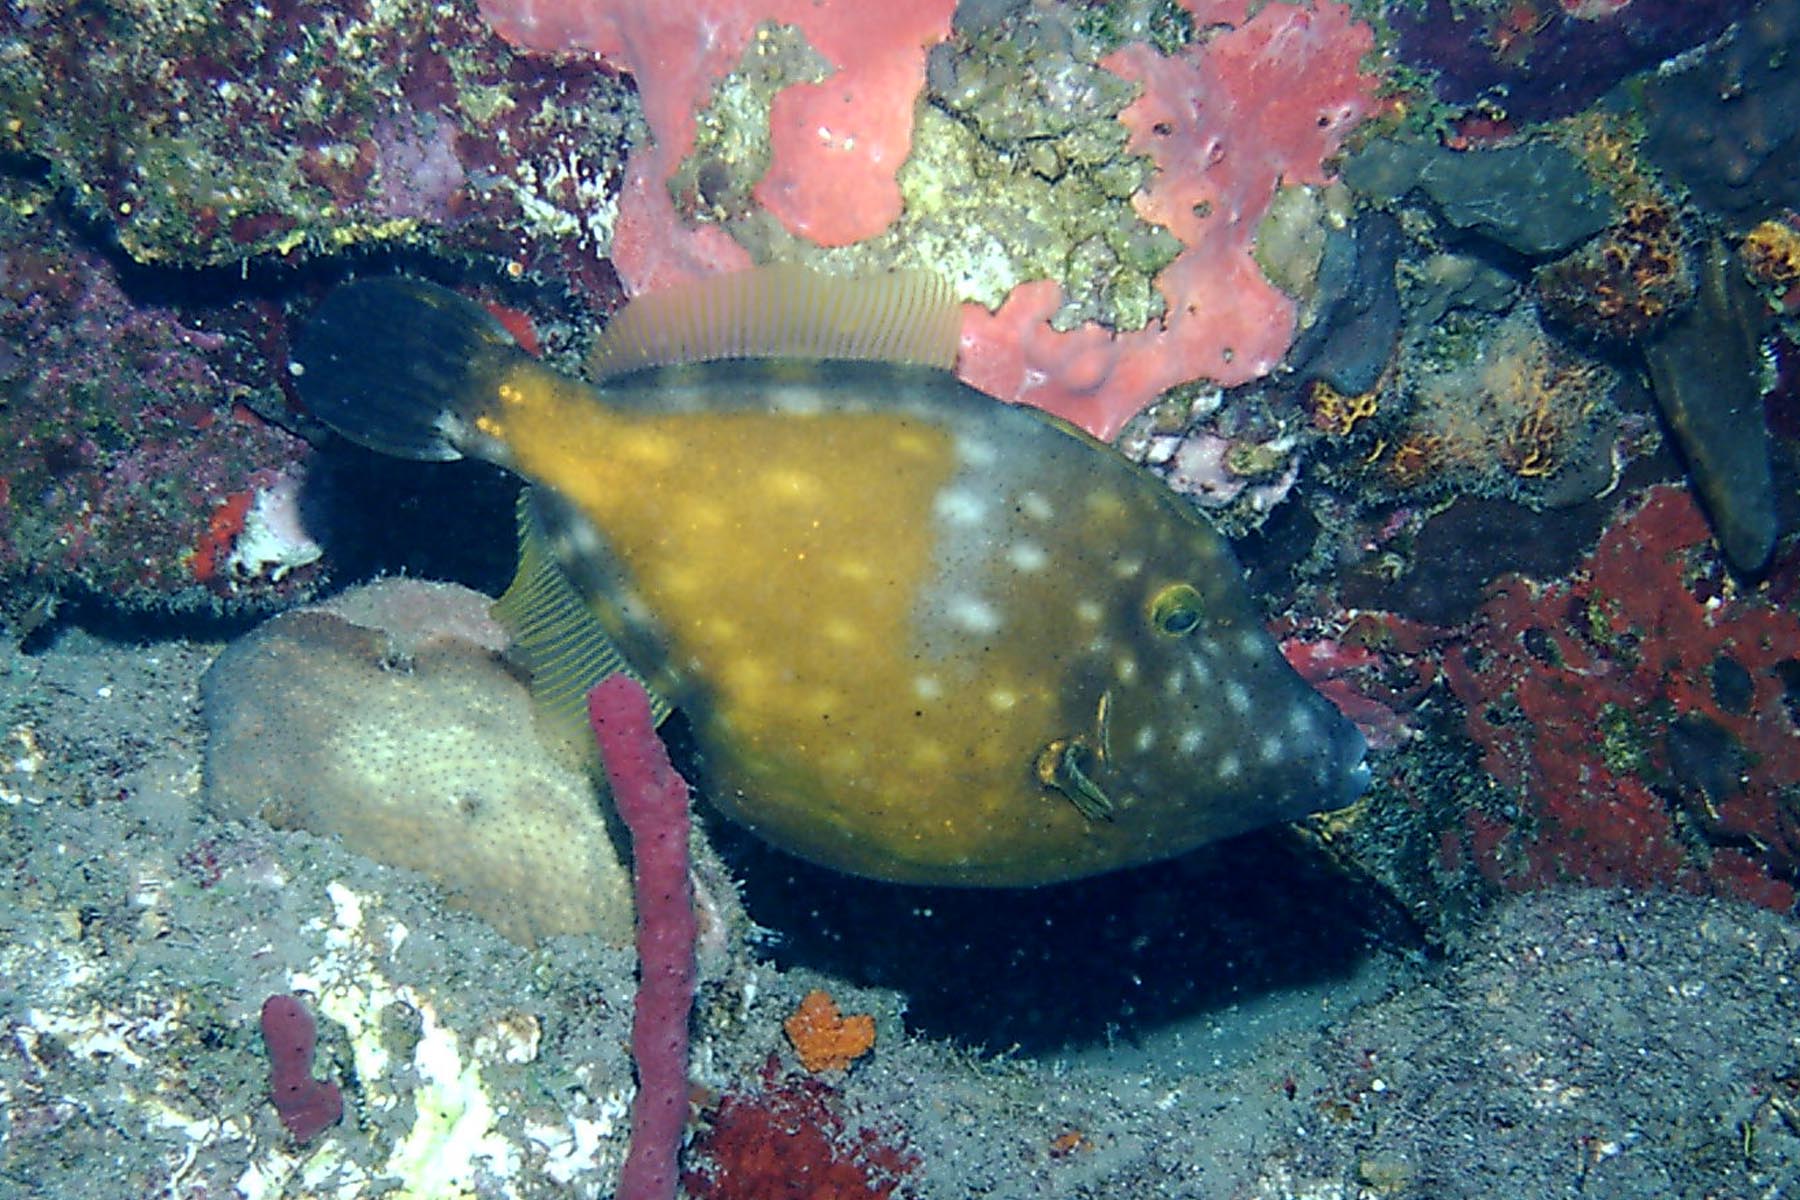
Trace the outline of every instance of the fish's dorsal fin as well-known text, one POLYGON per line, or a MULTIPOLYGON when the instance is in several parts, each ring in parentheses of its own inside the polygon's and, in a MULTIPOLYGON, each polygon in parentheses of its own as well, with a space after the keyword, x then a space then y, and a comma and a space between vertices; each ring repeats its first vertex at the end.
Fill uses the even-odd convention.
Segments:
POLYGON ((647 368, 732 358, 884 361, 950 369, 960 344, 961 311, 947 282, 928 271, 906 270, 868 276, 836 277, 789 263, 754 268, 643 295, 619 312, 598 337, 589 355, 590 374, 598 381, 647 368))
POLYGON ((627 663, 592 611, 556 561, 541 520, 534 508, 532 490, 526 489, 518 500, 519 555, 513 580, 491 611, 514 638, 508 654, 529 673, 532 698, 550 741, 559 746, 579 746, 587 758, 594 744, 587 730, 586 695, 593 686, 611 674, 625 672, 645 686, 651 701, 653 718, 659 725, 671 711, 668 701, 650 689, 639 672, 627 663))

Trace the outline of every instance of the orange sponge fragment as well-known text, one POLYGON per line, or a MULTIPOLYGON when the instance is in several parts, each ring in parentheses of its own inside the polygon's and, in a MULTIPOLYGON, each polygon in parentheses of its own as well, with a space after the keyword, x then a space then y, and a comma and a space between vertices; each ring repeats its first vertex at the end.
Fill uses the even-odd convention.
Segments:
POLYGON ((1164 390, 1202 377, 1227 388, 1268 375, 1289 351, 1295 331, 1295 304, 1266 278, 1254 257, 1256 235, 1280 186, 1325 184, 1331 174, 1326 165, 1352 130, 1378 108, 1379 77, 1360 66, 1374 47, 1374 32, 1345 4, 1322 0, 1315 4, 1268 3, 1249 17, 1247 0, 1180 0, 1207 36, 1169 56, 1143 43, 1131 43, 1101 59, 1101 66, 1143 89, 1118 118, 1129 130, 1131 152, 1148 156, 1157 168, 1150 185, 1132 198, 1137 214, 1174 234, 1184 249, 1155 279, 1167 307, 1162 319, 1143 329, 1117 333, 1093 322, 1060 332, 1049 323, 1063 302, 1057 283, 1039 279, 1016 288, 999 311, 966 306, 960 376, 972 386, 1001 398, 1043 407, 1107 441, 1164 390))
POLYGON ((914 109, 923 84, 927 50, 950 36, 954 0, 915 0, 906 4, 870 4, 857 0, 611 0, 480 0, 480 9, 492 28, 514 47, 550 53, 592 53, 635 78, 651 135, 651 144, 634 149, 627 166, 610 256, 629 294, 636 295, 750 264, 748 254, 716 225, 691 226, 676 212, 667 181, 694 148, 697 114, 711 104, 715 86, 738 65, 759 26, 768 23, 794 25, 829 66, 820 82, 794 82, 776 95, 770 115, 770 167, 753 191, 757 201, 792 233, 822 246, 842 246, 880 234, 900 213, 902 205, 896 174, 910 151, 914 109))
POLYGON ((806 995, 797 1009, 784 1023, 784 1030, 806 1070, 815 1073, 834 1069, 843 1070, 873 1047, 876 1035, 873 1017, 867 1014, 843 1016, 837 1005, 825 991, 815 989, 806 995))

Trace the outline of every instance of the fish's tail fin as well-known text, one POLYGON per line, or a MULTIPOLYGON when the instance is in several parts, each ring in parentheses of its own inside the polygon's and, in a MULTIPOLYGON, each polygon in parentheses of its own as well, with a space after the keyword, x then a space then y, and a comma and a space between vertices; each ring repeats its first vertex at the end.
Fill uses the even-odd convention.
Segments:
POLYGON ((500 381, 530 359, 503 327, 484 307, 444 288, 404 278, 376 278, 337 287, 317 308, 295 341, 293 365, 300 394, 309 412, 351 441, 395 457, 444 462, 470 453, 483 458, 496 457, 477 428, 477 420, 493 406, 500 381))

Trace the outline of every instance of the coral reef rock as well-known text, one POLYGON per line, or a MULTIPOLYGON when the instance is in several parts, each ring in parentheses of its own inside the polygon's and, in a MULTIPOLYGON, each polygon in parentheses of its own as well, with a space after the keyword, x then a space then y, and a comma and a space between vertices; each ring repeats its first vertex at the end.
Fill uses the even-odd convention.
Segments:
POLYGON ((1762 396, 1760 339, 1767 320, 1766 307, 1741 276, 1737 263, 1721 243, 1715 242, 1701 258, 1701 289, 1697 305, 1643 347, 1655 397, 1688 464, 1689 473, 1729 561, 1741 572, 1754 575, 1768 565, 1780 526, 1762 396))
POLYGON ((1753 223, 1800 201, 1800 139, 1791 116, 1800 100, 1800 58, 1794 54, 1795 23, 1800 20, 1800 0, 1765 0, 1740 21, 1731 35, 1699 55, 1683 59, 1678 68, 1658 72, 1646 81, 1641 104, 1650 157, 1683 182, 1701 206, 1753 223))
POLYGON ((1376 140, 1345 164, 1344 177, 1351 188, 1386 205, 1416 189, 1424 194, 1446 222, 1520 254, 1537 257, 1561 253, 1612 223, 1613 205, 1595 185, 1576 154, 1550 141, 1533 140, 1510 146, 1460 152, 1416 141, 1376 140), (1513 203, 1512 196, 1531 195, 1529 205, 1513 203))

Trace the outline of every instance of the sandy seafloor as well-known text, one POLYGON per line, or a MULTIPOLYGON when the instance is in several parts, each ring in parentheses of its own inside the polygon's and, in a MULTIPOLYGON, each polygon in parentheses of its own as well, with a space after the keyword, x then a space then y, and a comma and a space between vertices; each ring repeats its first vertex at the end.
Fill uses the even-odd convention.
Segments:
MULTIPOLYGON (((1137 874, 1076 896, 1098 919, 1070 926, 1067 895, 1029 893, 960 902, 785 875, 786 900, 757 915, 774 933, 712 956, 697 1026, 694 1079, 717 1092, 751 1088, 772 1053, 781 1072, 796 1069, 779 1030, 797 995, 815 984, 880 1022, 877 1050, 834 1083, 851 1126, 906 1145, 918 1161, 897 1194, 924 1197, 1780 1197, 1800 1194, 1800 928, 1771 913, 1722 902, 1589 891, 1538 894, 1506 901, 1446 955, 1427 955, 1367 923, 1284 908, 1263 856, 1237 851, 1137 874)), ((0 650, 0 923, 0 1194, 8 1197, 605 1196, 623 1148, 632 958, 629 950, 569 936, 526 951, 443 903, 431 884, 308 835, 216 822, 202 811, 197 681, 219 644, 113 641, 72 627, 31 651, 0 650), (344 1080, 347 1119, 307 1147, 293 1146, 272 1110, 256 1012, 266 995, 299 987, 323 1010, 319 1071, 344 1080)), ((779 856, 751 854, 736 870, 781 871, 779 856)))

